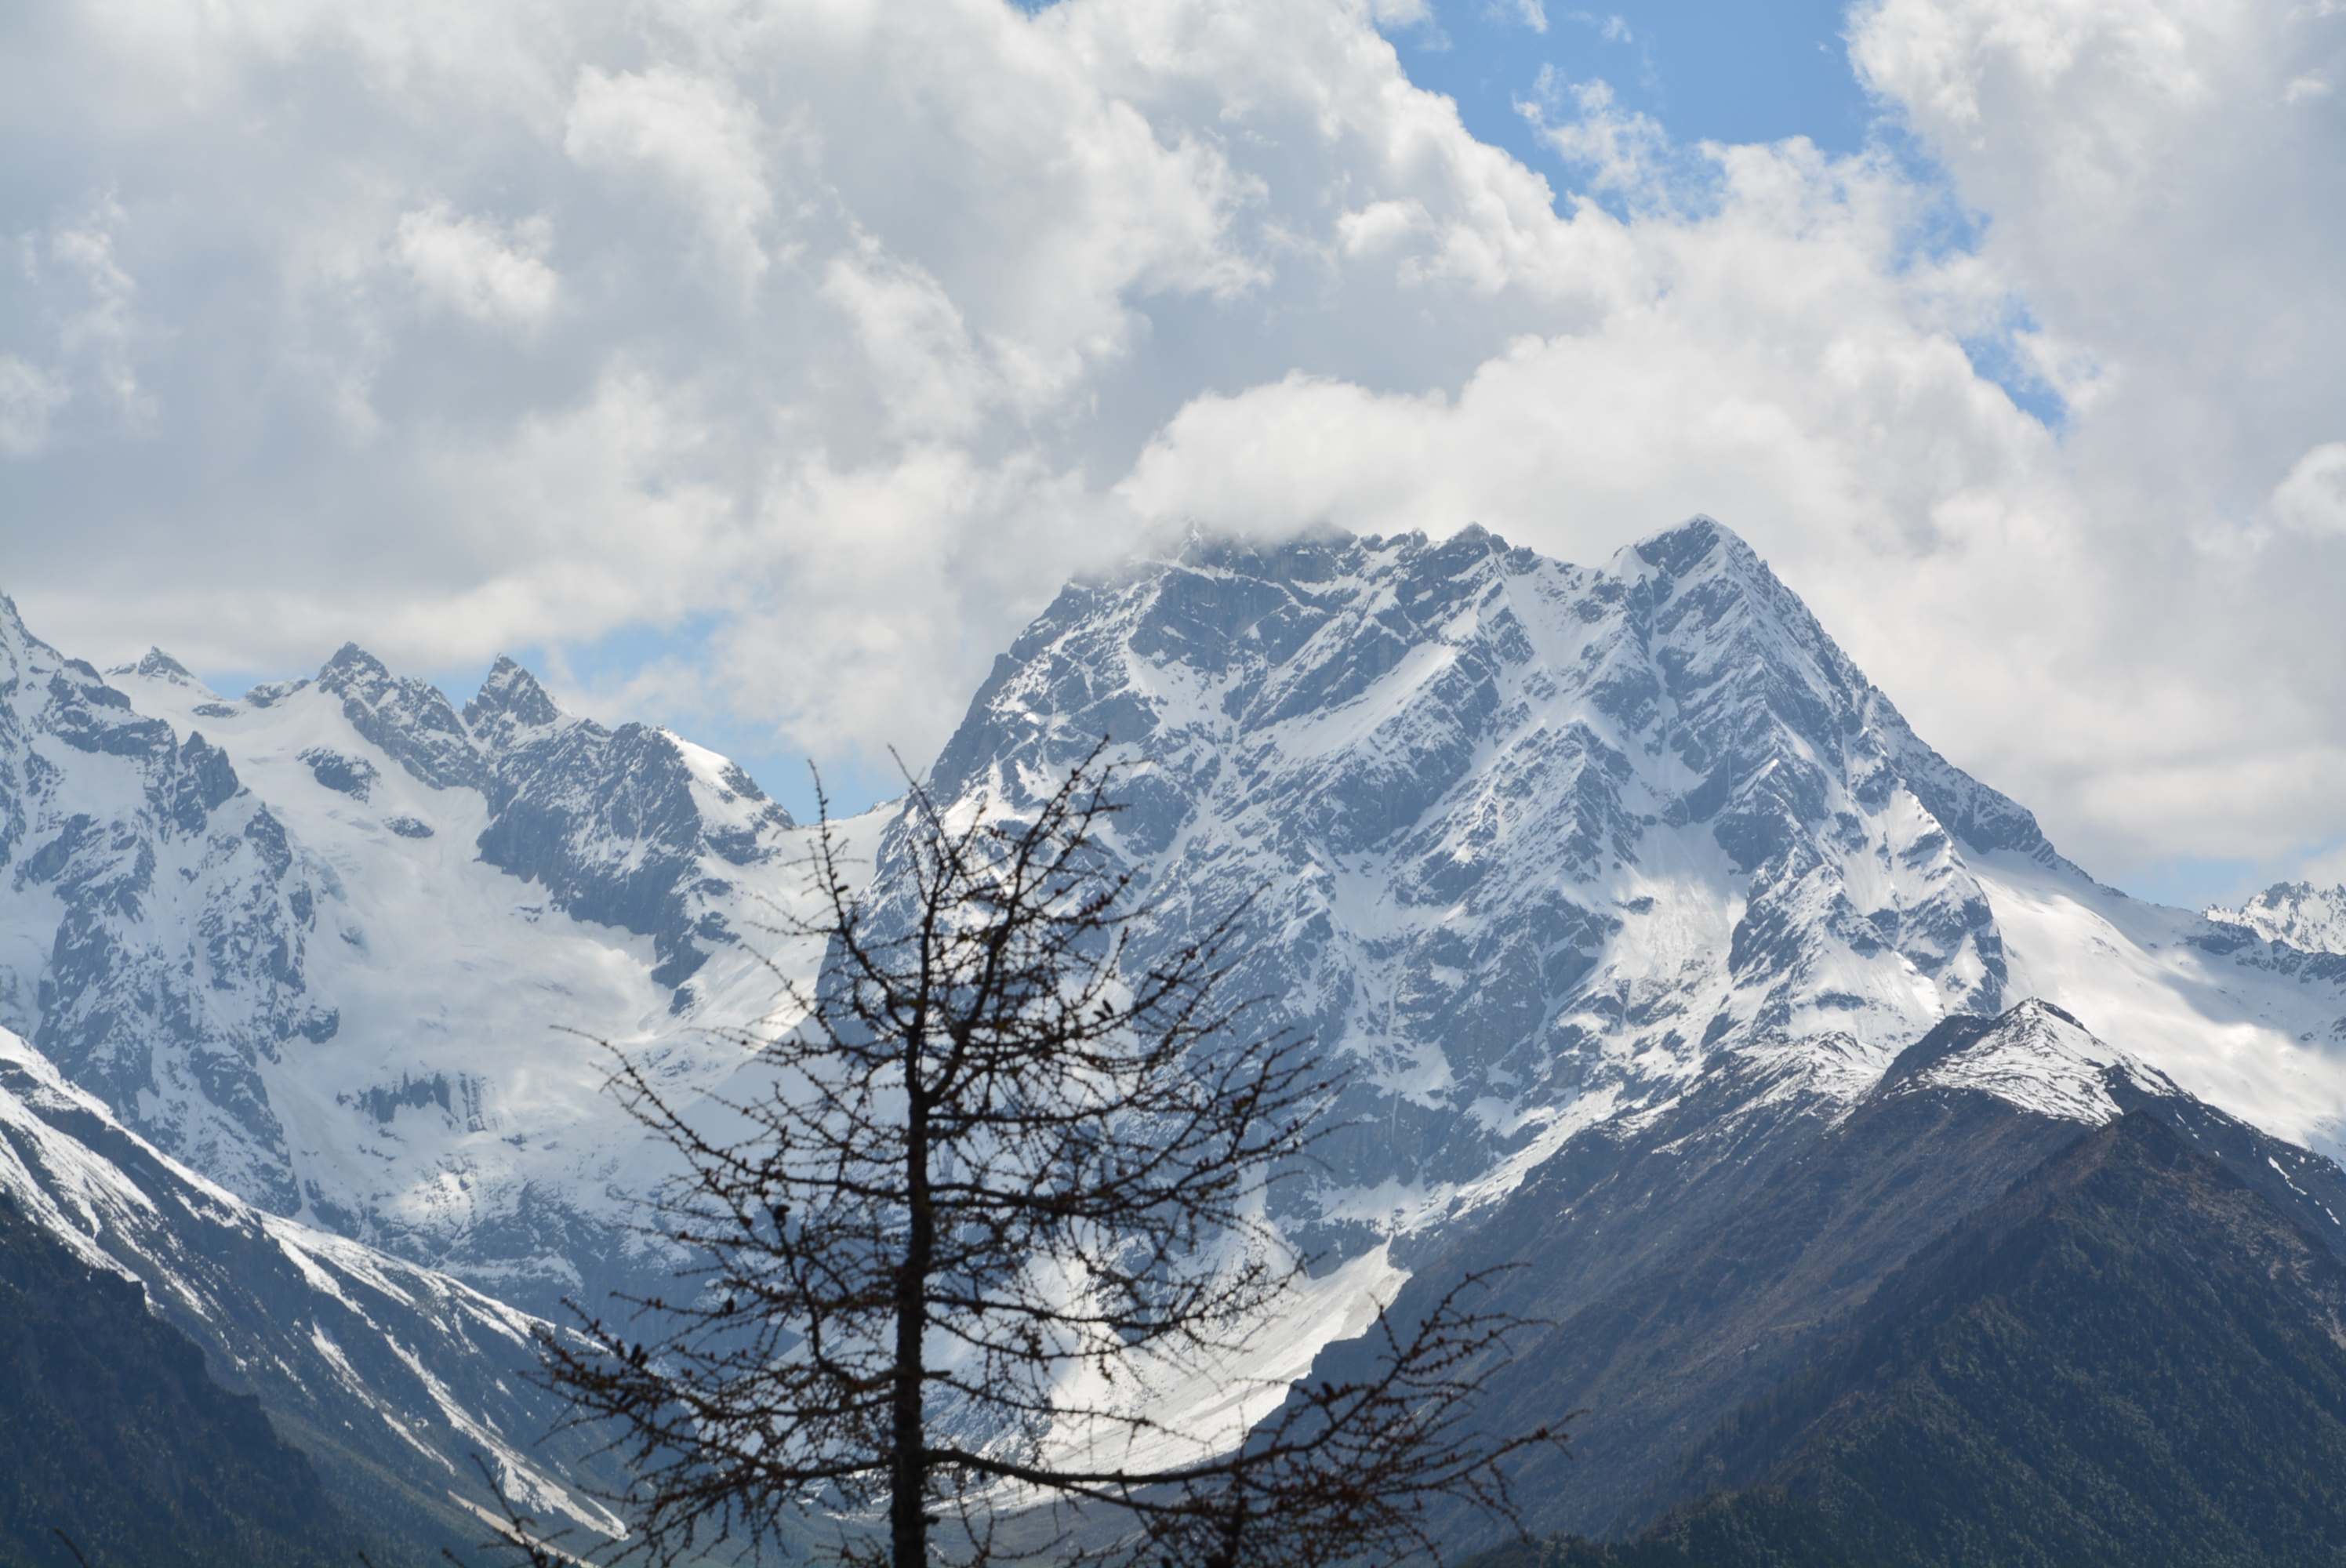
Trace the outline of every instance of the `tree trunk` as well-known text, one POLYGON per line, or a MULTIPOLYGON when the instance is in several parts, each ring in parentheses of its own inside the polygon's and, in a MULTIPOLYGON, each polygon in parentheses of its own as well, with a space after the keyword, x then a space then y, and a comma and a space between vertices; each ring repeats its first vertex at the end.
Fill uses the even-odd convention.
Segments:
POLYGON ((922 1412, 924 1374, 925 1285, 933 1262, 934 1235, 927 1160, 929 1107, 923 1093, 918 1033, 906 1042, 904 1067, 908 1108, 906 1176, 909 1223, 905 1251, 896 1286, 896 1347, 894 1373, 891 1505, 892 1568, 926 1568, 925 1464, 922 1412))

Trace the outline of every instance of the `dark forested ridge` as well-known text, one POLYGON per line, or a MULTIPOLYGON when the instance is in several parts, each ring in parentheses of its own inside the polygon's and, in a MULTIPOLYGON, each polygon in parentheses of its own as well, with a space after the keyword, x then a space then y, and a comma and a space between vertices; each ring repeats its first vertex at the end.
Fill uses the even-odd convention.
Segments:
POLYGON ((1518 1542, 1476 1555, 1458 1568, 1914 1568, 1904 1561, 1880 1555, 1853 1541, 1849 1533, 1814 1505, 1772 1489, 1715 1495, 1673 1514, 1629 1543, 1598 1543, 1576 1536, 1518 1542))
MULTIPOLYGON (((1655 1202, 1602 1204, 1603 1192, 1568 1196, 1552 1217, 1538 1213, 1550 1172, 1539 1173, 1476 1239, 1496 1260, 1524 1259, 1498 1287, 1513 1308, 1556 1326, 1518 1356, 1486 1416, 1502 1431, 1538 1426, 1575 1410, 1573 1457, 1531 1455, 1521 1479, 1532 1528, 1600 1536, 1638 1531, 1668 1505, 1649 1496, 1689 1445, 1803 1364, 1821 1324, 1860 1304, 1917 1247, 1986 1205, 2084 1130, 1970 1089, 1879 1094, 1755 1180, 1732 1181, 1702 1227, 1678 1237, 1655 1235, 1676 1217, 1655 1202), (1576 1299, 1584 1254, 1642 1243, 1662 1256, 1594 1300, 1576 1299)), ((1669 1118, 1653 1125, 1648 1166, 1692 1168, 1697 1140, 1669 1118)))
POLYGON ((2346 1565, 2346 1264, 2158 1117, 2137 1111, 2086 1136, 1913 1256, 1795 1373, 1693 1449, 1677 1478, 1678 1495, 1705 1494, 1626 1545, 1559 1539, 1486 1554, 1482 1568, 1768 1568, 1771 1564, 2012 1565, 2020 1568, 2346 1565))
POLYGON ((0 1565, 71 1566, 73 1555, 53 1532, 63 1529, 94 1568, 291 1568, 353 1563, 361 1543, 304 1457, 278 1439, 255 1399, 228 1393, 209 1378, 198 1347, 148 1310, 139 1287, 107 1271, 91 1268, 35 1227, 0 1193, 0 1565))

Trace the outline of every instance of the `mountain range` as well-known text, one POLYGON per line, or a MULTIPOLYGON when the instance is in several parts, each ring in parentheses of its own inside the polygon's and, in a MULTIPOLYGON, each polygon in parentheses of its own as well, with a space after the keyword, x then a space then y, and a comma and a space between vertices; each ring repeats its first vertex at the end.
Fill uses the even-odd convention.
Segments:
MULTIPOLYGON (((1203 536, 1066 590, 997 661, 923 784, 944 808, 1020 808, 1106 737, 1124 803, 1111 846, 1153 910, 1136 943, 1142 960, 1246 903, 1249 941, 1229 984, 1349 1071, 1311 1172, 1282 1187, 1274 1217, 1324 1258, 1309 1289, 1261 1331, 1248 1369, 1273 1383, 1344 1349, 1369 1312, 1502 1263, 1509 1305, 1553 1324, 1488 1420, 1581 1410, 1573 1462, 1521 1478, 1534 1524, 1595 1536, 1655 1529, 1719 1488, 1857 1496, 1817 1432, 1847 1429, 1871 1303, 1904 1301, 1965 1227, 2068 1161, 2150 1171, 2153 1125, 2239 1186, 2225 1236, 2278 1225, 2332 1258, 2346 1213, 2346 891, 2282 885, 2234 911, 2164 910, 2104 886, 2056 852, 2028 811, 1933 751, 1742 540, 1701 518, 1583 567, 1546 559, 1472 526, 1446 538, 1309 535, 1271 546, 1203 536)), ((535 1322, 673 1268, 624 1229, 630 1204, 668 1168, 598 1089, 616 1048, 688 1101, 754 1069, 729 1027, 783 1028, 777 978, 814 979, 820 947, 777 934, 803 905, 811 834, 729 761, 663 729, 573 717, 509 660, 464 705, 347 646, 312 677, 223 697, 163 652, 104 673, 43 644, 0 599, 0 1015, 7 1190, 88 1267, 128 1274, 343 1495, 446 1500, 434 1471, 498 1433, 497 1464, 592 1521, 586 1450, 528 1451, 551 1416, 508 1373, 535 1322)), ((909 830, 893 805, 832 826, 883 883, 909 830)), ((1867 1550, 1923 1550, 1849 1507, 1867 1550)), ((1219 1407, 1212 1390, 1161 1386, 1171 1416, 1219 1407)), ((2309 1287, 2273 1308, 2295 1324, 2329 1298, 2309 1287)))

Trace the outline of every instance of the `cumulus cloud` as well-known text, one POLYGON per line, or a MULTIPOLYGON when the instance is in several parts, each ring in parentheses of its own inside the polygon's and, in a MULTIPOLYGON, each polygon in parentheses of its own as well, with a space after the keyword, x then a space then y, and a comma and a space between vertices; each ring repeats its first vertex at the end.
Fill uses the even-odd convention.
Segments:
POLYGON ((47 441, 51 416, 69 400, 69 392, 38 367, 14 355, 0 355, 0 453, 14 457, 28 456, 39 450, 47 441))
POLYGON ((2346 535, 2346 442, 2328 442, 2311 449, 2297 463, 2273 494, 2272 510, 2284 526, 2304 534, 2346 535))
POLYGON ((558 279, 541 259, 548 242, 548 227, 542 218, 525 220, 501 233, 499 226, 477 218, 453 216, 444 203, 402 214, 396 229, 397 251, 426 298, 475 321, 533 323, 543 320, 554 304, 558 279))
MULTIPOLYGON (((2270 860, 2346 832, 2346 297, 2341 10, 2192 0, 1865 0, 1850 15, 1851 54, 1886 117, 1928 156, 1681 144, 1593 81, 1546 80, 1525 104, 1557 160, 1538 171, 1468 136, 1450 102, 1413 87, 1380 26, 1432 25, 1424 5, 1324 0, 1066 0, 1039 11, 944 0, 760 7, 679 0, 350 6, 316 0, 87 0, 40 23, 13 15, 0 130, 16 149, 5 219, 28 302, 0 331, 0 448, 10 464, 9 584, 46 636, 103 657, 159 641, 206 668, 295 669, 352 636, 406 667, 446 670, 516 645, 547 647, 559 673, 607 636, 667 629, 666 652, 591 698, 690 728, 701 716, 832 761, 933 749, 996 650, 1062 582, 1179 519, 1273 535, 1314 524, 1443 532, 1471 521, 1581 560, 1702 510, 1749 535, 1931 738, 2042 810, 2059 840, 2106 874, 2185 853, 2270 860)), ((1556 14, 1625 40, 1617 16, 1556 14)))
POLYGON ((592 65, 581 66, 576 95, 565 126, 564 150, 583 166, 626 172, 642 170, 675 194, 722 264, 753 280, 770 264, 760 235, 775 205, 764 169, 763 130, 756 107, 740 100, 729 81, 660 64, 642 72, 607 73, 592 65))

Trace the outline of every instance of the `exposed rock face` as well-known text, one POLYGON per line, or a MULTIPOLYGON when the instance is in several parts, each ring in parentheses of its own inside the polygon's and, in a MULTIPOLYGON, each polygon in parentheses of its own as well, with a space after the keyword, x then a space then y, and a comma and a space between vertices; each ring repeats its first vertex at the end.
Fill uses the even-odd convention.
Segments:
POLYGON ((427 682, 393 675, 382 663, 353 644, 345 644, 321 670, 316 680, 318 689, 342 697, 342 713, 356 732, 434 789, 459 786, 484 787, 490 772, 486 760, 445 696, 427 682))
MULTIPOLYGON (((721 868, 779 868, 791 819, 736 766, 653 728, 631 723, 614 730, 562 716, 533 677, 502 658, 464 717, 495 761, 490 822, 477 841, 484 861, 546 888, 555 905, 574 917, 651 936, 660 962, 651 976, 658 985, 679 988, 706 962, 709 947, 737 941, 727 913, 734 885, 721 868)), ((678 1011, 691 999, 679 990, 678 1011)))
MULTIPOLYGON (((1318 1200, 1327 1217, 1412 1226, 1484 1199, 1585 1129, 1601 1141, 1697 1098, 1720 1116, 1832 1116, 1867 1092, 1894 1055, 1951 1013, 1996 1013, 2019 993, 1999 901, 2115 899, 2053 852, 2028 811, 1953 768, 1919 739, 1745 544, 1700 519, 1586 569, 1546 560, 1471 528, 1447 540, 1327 538, 1262 550, 1198 541, 1172 559, 1069 588, 1000 660, 931 776, 940 798, 1015 809, 1104 736, 1127 765, 1117 846, 1165 911, 1158 939, 1169 945, 1248 904, 1233 994, 1265 996, 1282 1022, 1357 1064, 1318 1200)), ((2289 1023, 2345 1012, 2324 982, 2293 993, 2289 1023)), ((2083 933, 2056 932, 2032 951, 2055 952, 2083 933)))
MULTIPOLYGON (((6 794, 0 851, 15 911, 16 962, 0 985, 8 1017, 71 1076, 154 1128, 165 1141, 266 1203, 289 1209, 295 1201, 282 1125, 261 1076, 291 1038, 331 1039, 338 1020, 309 993, 303 972, 319 897, 319 881, 296 861, 280 820, 243 787, 229 757, 192 728, 181 741, 166 720, 136 714, 128 698, 80 661, 66 660, 24 636, 9 606, 0 606, 0 659, 11 678, 0 711, 0 785, 6 794), (32 946, 42 933, 49 938, 36 964, 32 946)), ((176 665, 149 655, 168 679, 185 679, 176 665)))

